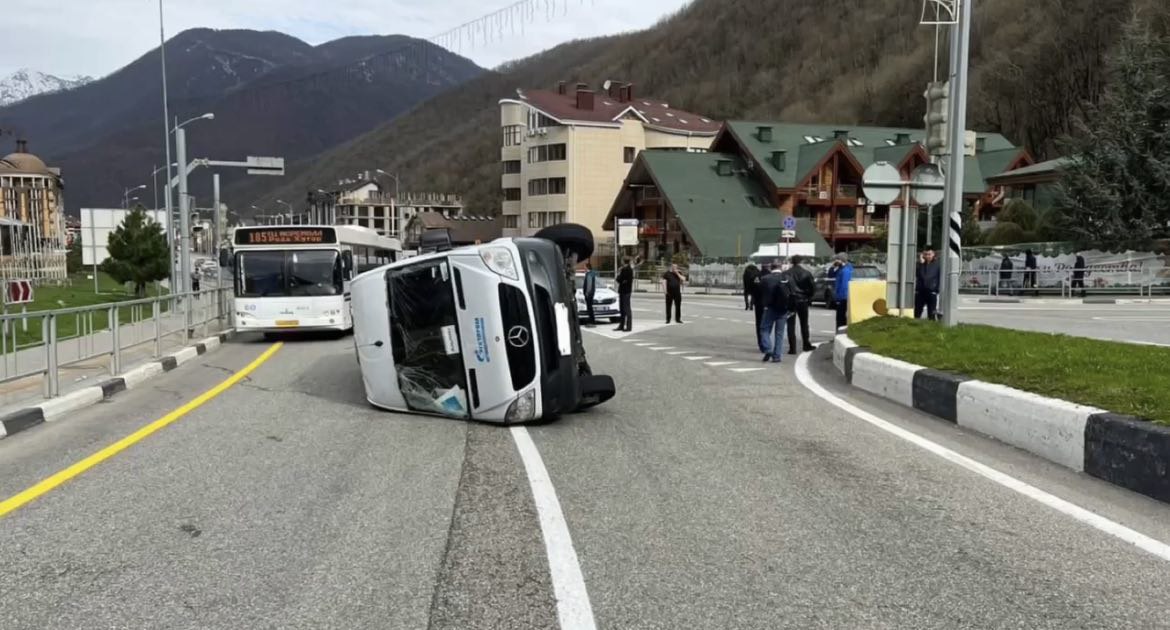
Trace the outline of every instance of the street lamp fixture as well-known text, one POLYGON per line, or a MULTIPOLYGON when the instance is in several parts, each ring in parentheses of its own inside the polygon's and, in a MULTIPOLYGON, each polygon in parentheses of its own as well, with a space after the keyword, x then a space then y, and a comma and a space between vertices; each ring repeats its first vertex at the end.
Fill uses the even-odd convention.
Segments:
MULTIPOLYGON (((129 197, 131 193, 136 191, 145 189, 147 185, 141 185, 129 188, 125 188, 123 194, 123 208, 128 208, 129 201, 129 197)), ((134 198, 136 201, 137 197, 134 198)))
POLYGON ((176 124, 175 129, 176 130, 180 129, 189 123, 201 120, 214 120, 215 116, 214 113, 209 112, 189 119, 180 124, 176 124))

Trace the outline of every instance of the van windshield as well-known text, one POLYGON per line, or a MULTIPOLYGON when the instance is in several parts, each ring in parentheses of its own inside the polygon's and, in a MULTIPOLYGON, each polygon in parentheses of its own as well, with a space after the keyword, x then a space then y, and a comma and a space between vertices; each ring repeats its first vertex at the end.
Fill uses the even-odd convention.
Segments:
POLYGON ((343 277, 340 257, 336 250, 262 250, 258 251, 243 251, 238 253, 239 282, 237 296, 251 297, 329 296, 342 294, 343 277))
POLYGON ((466 376, 458 333, 456 303, 450 269, 447 258, 430 260, 387 271, 387 284, 391 315, 391 350, 397 369, 398 385, 410 410, 464 418, 468 416, 466 376))

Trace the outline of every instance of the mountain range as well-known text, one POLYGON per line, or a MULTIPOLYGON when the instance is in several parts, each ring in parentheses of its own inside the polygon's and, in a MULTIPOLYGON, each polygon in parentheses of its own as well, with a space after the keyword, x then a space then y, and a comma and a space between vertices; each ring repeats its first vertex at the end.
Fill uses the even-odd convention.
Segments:
MULTIPOLYGON (((292 161, 311 156, 348 140, 483 72, 475 63, 424 41, 398 35, 349 37, 314 46, 288 35, 270 31, 191 29, 172 37, 166 44, 170 115, 180 121, 212 111, 215 121, 188 126, 188 159, 242 160, 249 155, 284 157, 292 161)), ((33 96, 0 109, 0 128, 29 141, 29 150, 63 170, 67 184, 67 212, 76 213, 79 207, 120 205, 123 189, 142 184, 149 186, 142 201, 153 205, 151 171, 166 162, 161 139, 163 129, 159 50, 155 49, 114 73, 71 90, 33 96)), ((209 205, 210 176, 192 178, 192 190, 201 205, 209 205)), ((224 169, 221 177, 226 186, 247 176, 237 169, 224 169)))
MULTIPOLYGON (((307 192, 360 170, 377 168, 399 174, 403 190, 432 189, 463 193, 467 205, 477 211, 496 211, 499 206, 499 99, 514 97, 517 88, 552 88, 558 80, 587 83, 597 89, 606 78, 634 82, 639 95, 657 97, 677 107, 713 118, 921 127, 925 106, 922 94, 934 75, 935 30, 919 24, 922 3, 894 0, 696 0, 648 30, 570 43, 507 65, 446 92, 414 110, 340 146, 290 166, 282 180, 241 182, 230 195, 261 207, 272 207, 273 199, 302 199, 307 192)), ((1170 6, 1165 0, 982 0, 974 6, 967 128, 1000 132, 1041 158, 1057 154, 1057 139, 1073 131, 1071 117, 1099 98, 1104 83, 1103 62, 1118 40, 1122 23, 1136 12, 1154 28, 1166 29, 1170 6)), ((939 66, 946 72, 945 38, 939 66)))
POLYGON ((0 77, 0 107, 6 106, 40 94, 64 91, 89 83, 93 78, 86 76, 67 77, 63 78, 26 68, 22 68, 4 77, 0 77))

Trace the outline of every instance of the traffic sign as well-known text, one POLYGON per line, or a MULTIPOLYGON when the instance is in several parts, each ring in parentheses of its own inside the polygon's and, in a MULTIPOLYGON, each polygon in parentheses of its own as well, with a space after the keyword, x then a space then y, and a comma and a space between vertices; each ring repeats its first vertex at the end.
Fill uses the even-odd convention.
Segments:
POLYGON ((863 175, 863 188, 866 198, 878 205, 889 205, 898 199, 902 192, 904 184, 898 171, 894 166, 887 162, 880 161, 872 164, 865 171, 863 175))
POLYGON ((925 206, 932 206, 942 202, 944 198, 944 190, 945 180, 937 164, 926 163, 916 168, 911 177, 911 189, 913 197, 918 204, 925 206))
POLYGON ((7 280, 5 295, 5 304, 25 304, 33 301, 33 285, 31 280, 7 280))
POLYGON ((788 231, 792 231, 796 229, 796 225, 797 223, 795 217, 791 216, 786 216, 783 221, 783 230, 788 231))
POLYGON ((283 176, 285 173, 284 162, 284 158, 274 157, 266 157, 248 156, 246 161, 247 173, 250 175, 270 175, 283 176))
POLYGON ((619 218, 617 221, 617 234, 616 232, 617 242, 619 247, 628 246, 636 246, 638 243, 638 238, 639 220, 635 218, 619 218))
POLYGON ((786 239, 792 239, 796 238, 796 234, 795 230, 783 229, 781 234, 781 238, 786 239))

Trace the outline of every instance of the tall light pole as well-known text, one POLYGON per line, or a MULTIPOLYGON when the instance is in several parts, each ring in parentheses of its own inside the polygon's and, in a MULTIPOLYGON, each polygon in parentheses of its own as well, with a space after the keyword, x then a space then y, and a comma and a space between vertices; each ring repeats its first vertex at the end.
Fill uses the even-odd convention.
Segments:
POLYGON ((168 264, 170 271, 169 285, 172 292, 176 290, 175 281, 174 242, 173 234, 174 230, 174 218, 171 193, 172 174, 171 169, 172 163, 170 137, 170 122, 168 93, 166 72, 165 39, 163 0, 159 0, 159 9, 160 57, 163 111, 166 176, 167 185, 165 191, 165 207, 167 218, 166 224, 168 236, 168 264))
MULTIPOLYGON (((289 203, 279 199, 275 202, 279 204, 283 204, 286 206, 287 214, 290 224, 292 221, 292 205, 289 203)), ((284 215, 281 215, 281 219, 280 223, 283 224, 284 215)))
POLYGON ((957 318, 959 281, 962 267, 961 250, 961 230, 963 198, 962 187, 964 181, 967 84, 969 57, 969 42, 973 0, 958 0, 958 21, 951 27, 950 62, 950 103, 948 143, 949 153, 946 172, 945 205, 947 221, 946 255, 944 259, 944 271, 946 279, 946 296, 944 301, 943 320, 946 327, 954 326, 957 318))
MULTIPOLYGON (((123 208, 128 210, 129 197, 131 193, 136 191, 145 189, 147 185, 140 185, 138 186, 129 188, 125 188, 123 194, 123 208)), ((137 197, 133 198, 137 200, 137 197)))
POLYGON ((381 169, 376 169, 376 173, 393 178, 395 185, 395 193, 392 202, 392 212, 394 216, 396 225, 394 230, 392 230, 394 236, 400 239, 402 238, 402 231, 404 230, 403 219, 401 215, 399 201, 399 178, 397 174, 390 174, 381 169))
MULTIPOLYGON (((175 125, 174 129, 176 144, 177 161, 179 165, 178 193, 179 197, 180 229, 178 237, 178 245, 180 249, 180 293, 187 294, 191 289, 190 218, 187 179, 189 168, 186 155, 186 132, 183 127, 192 122, 200 120, 214 120, 214 113, 206 113, 175 125)), ((189 334, 191 327, 191 306, 190 299, 185 299, 185 331, 189 334)))

